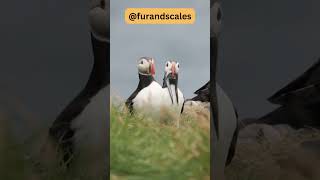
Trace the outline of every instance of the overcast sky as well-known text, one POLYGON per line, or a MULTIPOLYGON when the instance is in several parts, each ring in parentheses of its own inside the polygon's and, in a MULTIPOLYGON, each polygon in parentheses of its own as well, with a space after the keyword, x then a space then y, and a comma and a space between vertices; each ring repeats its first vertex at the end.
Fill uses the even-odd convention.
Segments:
POLYGON ((184 0, 186 1, 176 0, 167 1, 159 0, 139 0, 137 1, 125 0, 119 1, 111 1, 111 78, 111 88, 113 92, 126 100, 136 88, 139 82, 137 70, 137 61, 140 57, 147 56, 155 58, 156 62, 156 79, 162 86, 164 72, 165 62, 170 59, 174 59, 178 61, 180 65, 179 80, 179 87, 186 98, 194 97, 193 92, 207 82, 210 78, 210 17, 209 0, 202 1, 194 0, 184 0), (124 22, 124 13, 125 9, 130 7, 143 7, 147 8, 152 7, 166 8, 164 7, 194 8, 196 12, 196 22, 192 25, 129 25, 124 22))
MULTIPOLYGON (((0 7, 1 14, 0 19, 1 23, 0 34, 1 38, 0 45, 2 50, 0 56, 1 111, 7 110, 13 114, 21 113, 50 124, 61 110, 74 98, 84 85, 90 72, 92 64, 92 56, 89 29, 87 18, 88 8, 88 3, 83 1, 51 1, 37 0, 23 1, 14 0, 10 1, 2 1, 0 7)), ((231 98, 237 107, 241 118, 261 116, 275 108, 265 99, 299 75, 315 62, 320 55, 320 26, 319 22, 320 12, 320 1, 316 0, 303 1, 299 0, 270 0, 266 1, 246 0, 239 1, 231 0, 223 2, 224 26, 221 41, 221 58, 219 64, 219 82, 231 98)), ((145 55, 143 49, 138 48, 137 56, 144 55, 155 56, 158 60, 158 79, 162 78, 161 67, 164 61, 162 57, 177 56, 168 48, 165 54, 153 52, 145 55)), ((197 72, 198 66, 185 65, 185 58, 181 58, 183 75, 180 80, 189 80, 191 75, 187 72, 197 72)), ((186 37, 182 44, 177 41, 178 45, 188 46, 190 38, 186 37)), ((123 74, 128 73, 136 67, 122 68, 123 74)), ((24 116, 20 118, 14 118, 13 122, 23 120, 24 116)), ((136 78, 136 73, 129 76, 136 78)), ((187 56, 192 56, 193 50, 187 56)), ((185 85, 185 82, 181 82, 181 86, 185 85)), ((195 63, 202 60, 196 59, 195 63)), ((119 32, 124 32, 120 28, 119 32)), ((134 63, 137 58, 133 58, 134 63)), ((197 88, 192 86, 192 90, 197 88)))

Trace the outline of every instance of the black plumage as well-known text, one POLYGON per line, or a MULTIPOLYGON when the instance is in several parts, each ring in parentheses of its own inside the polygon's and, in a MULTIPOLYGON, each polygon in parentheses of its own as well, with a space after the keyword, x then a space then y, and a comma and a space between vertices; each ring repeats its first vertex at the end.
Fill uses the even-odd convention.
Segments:
POLYGON ((195 101, 206 102, 210 102, 210 81, 208 82, 202 87, 193 93, 196 94, 198 95, 194 97, 190 100, 195 101))
MULTIPOLYGON (((320 59, 318 59, 318 61, 305 72, 303 74, 293 81, 277 92, 269 98, 267 99, 272 103, 277 104, 284 105, 289 102, 292 97, 301 95, 306 94, 314 89, 318 87, 319 89, 320 85, 320 59)), ((305 100, 312 100, 305 97, 304 96, 305 100)))
POLYGON ((320 114, 319 110, 320 104, 320 58, 318 61, 300 76, 280 90, 273 95, 268 99, 271 103, 281 105, 280 107, 262 117, 257 120, 250 122, 244 122, 248 125, 254 123, 261 123, 273 125, 282 124, 287 124, 296 129, 307 127, 320 128, 320 114))
POLYGON ((89 79, 87 83, 83 89, 66 107, 58 116, 54 122, 49 130, 49 135, 59 146, 60 150, 63 154, 63 162, 70 162, 70 158, 72 157, 74 149, 74 143, 73 139, 75 131, 72 127, 72 123, 75 118, 79 116, 90 102, 90 99, 96 95, 99 91, 108 85, 110 81, 109 76, 110 67, 108 59, 110 59, 110 44, 106 42, 99 41, 91 34, 92 45, 94 58, 94 62, 92 70, 89 79))
POLYGON ((128 108, 130 113, 133 113, 133 100, 142 89, 149 86, 154 80, 153 76, 152 75, 148 75, 140 74, 139 72, 139 83, 136 89, 129 97, 126 101, 125 103, 127 107, 128 108))
POLYGON ((212 115, 211 120, 212 118, 210 125, 211 123, 211 129, 215 129, 217 138, 219 138, 219 117, 218 112, 219 112, 218 108, 217 95, 216 82, 218 59, 218 38, 214 36, 210 38, 210 81, 213 83, 210 83, 210 102, 212 115))

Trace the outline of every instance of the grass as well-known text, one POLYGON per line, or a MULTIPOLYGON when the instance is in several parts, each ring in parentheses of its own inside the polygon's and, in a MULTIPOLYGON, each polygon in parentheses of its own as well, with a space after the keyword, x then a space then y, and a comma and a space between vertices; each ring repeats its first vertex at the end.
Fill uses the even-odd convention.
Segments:
MULTIPOLYGON (((147 179, 162 180, 179 179, 183 180, 194 179, 209 179, 210 167, 209 121, 207 119, 208 115, 199 112, 196 116, 201 117, 196 120, 192 117, 197 113, 183 116, 182 118, 165 110, 160 121, 156 121, 139 116, 131 116, 114 105, 111 109, 111 122, 110 139, 111 157, 110 161, 111 167, 111 180, 142 180, 147 179)), ((73 167, 67 171, 53 163, 49 164, 56 160, 55 147, 50 147, 50 143, 47 138, 47 129, 38 130, 23 143, 16 140, 11 128, 9 118, 0 113, 0 179, 13 180, 74 180, 105 179, 105 174, 90 174, 86 173, 87 168, 93 167, 89 163, 83 164, 83 161, 77 161, 73 163, 73 167)), ((89 156, 91 159, 96 157, 89 156)))
MULTIPOLYGON (((161 121, 157 121, 146 118, 141 115, 135 116, 131 116, 116 106, 111 107, 111 157, 110 161, 111 167, 111 179, 114 180, 162 180, 179 179, 183 180, 200 179, 209 179, 209 123, 207 119, 208 115, 199 110, 191 113, 180 118, 170 112, 164 111, 161 121), (179 128, 177 125, 179 121, 179 128)), ((280 180, 316 180, 320 179, 320 170, 319 166, 320 160, 310 154, 311 153, 301 151, 297 148, 300 143, 307 140, 320 139, 320 130, 300 130, 289 134, 279 142, 275 143, 270 143, 265 141, 257 142, 239 142, 237 146, 236 154, 231 164, 226 171, 227 180, 267 180, 271 179, 280 180)), ((12 133, 10 125, 10 118, 5 116, 5 113, 0 113, 0 179, 9 180, 74 180, 105 179, 102 175, 95 178, 85 173, 84 168, 88 165, 81 163, 76 164, 77 168, 67 172, 59 167, 48 168, 39 163, 38 159, 29 156, 30 148, 37 140, 43 134, 39 133, 36 134, 23 144, 17 142, 12 133)), ((49 153, 45 157, 55 157, 49 153)))
MULTIPOLYGON (((208 115, 200 109, 180 117, 169 111, 164 110, 160 120, 149 119, 141 115, 131 116, 124 110, 118 106, 112 106, 111 111, 110 147, 111 153, 111 180, 168 180, 172 179, 183 180, 194 180, 209 179, 210 174, 209 127, 208 115)), ((243 141, 238 142, 236 153, 231 165, 226 170, 226 180, 267 180, 271 179, 278 180, 320 180, 319 156, 314 156, 310 153, 302 151, 298 148, 300 143, 304 141, 320 139, 320 130, 301 129, 290 133, 279 142, 255 141, 243 141)), ((0 110, 0 179, 9 180, 73 180, 106 179, 103 174, 95 174, 94 178, 86 171, 92 164, 75 162, 75 167, 68 171, 56 166, 48 167, 41 163, 45 158, 38 153, 43 142, 46 138, 47 128, 35 134, 22 144, 16 138, 12 130, 12 119, 0 110), (36 149, 37 156, 32 156, 31 149, 36 149), (42 139, 42 143, 38 143, 38 138, 42 139), (33 148, 33 144, 39 144, 33 148)), ((50 151, 45 157, 56 157, 50 151)), ((97 158, 102 158, 96 154, 97 158)))
POLYGON ((116 106, 112 106, 111 111, 110 151, 111 157, 110 161, 111 167, 111 179, 114 180, 166 180, 209 179, 210 173, 210 146, 209 121, 204 118, 196 120, 191 114, 180 117, 166 110, 161 112, 161 120, 148 119, 142 115, 131 116, 127 112, 116 106))

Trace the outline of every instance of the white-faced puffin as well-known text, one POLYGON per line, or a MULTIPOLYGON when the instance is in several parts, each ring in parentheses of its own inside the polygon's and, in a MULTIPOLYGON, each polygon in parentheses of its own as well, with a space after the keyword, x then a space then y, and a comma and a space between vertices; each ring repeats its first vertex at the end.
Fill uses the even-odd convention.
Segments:
POLYGON ((93 53, 93 67, 89 78, 85 86, 80 92, 64 109, 58 116, 53 123, 49 131, 49 137, 58 145, 58 149, 62 156, 62 163, 69 167, 78 155, 90 155, 85 158, 82 156, 81 158, 86 160, 82 165, 88 164, 88 167, 82 167, 85 169, 89 167, 96 170, 101 169, 105 170, 109 168, 109 164, 108 159, 109 153, 109 134, 108 130, 109 126, 108 120, 109 100, 109 71, 110 73, 109 63, 110 59, 109 28, 108 18, 109 14, 109 4, 104 0, 90 0, 89 22, 91 30, 91 41, 93 53))
POLYGON ((166 62, 165 67, 163 82, 163 87, 162 85, 163 90, 162 101, 162 105, 167 106, 176 106, 179 113, 181 111, 183 103, 184 103, 184 98, 183 94, 179 88, 178 87, 179 74, 180 64, 177 62, 172 60, 166 62))
POLYGON ((139 81, 138 85, 136 89, 130 96, 126 101, 125 103, 130 113, 137 112, 137 111, 142 112, 155 111, 159 109, 161 102, 161 98, 162 88, 159 83, 155 81, 154 77, 155 73, 155 63, 153 58, 147 57, 143 57, 138 60, 137 65, 138 71, 139 81))
POLYGON ((236 111, 230 99, 223 90, 216 82, 217 72, 218 52, 219 38, 222 20, 222 13, 220 4, 221 0, 211 0, 210 17, 210 22, 211 26, 210 31, 210 72, 210 89, 211 129, 211 144, 210 142, 211 150, 211 176, 215 178, 221 180, 225 179, 224 171, 226 164, 230 163, 235 150, 236 141, 237 139, 239 126, 238 125, 238 120, 236 111))

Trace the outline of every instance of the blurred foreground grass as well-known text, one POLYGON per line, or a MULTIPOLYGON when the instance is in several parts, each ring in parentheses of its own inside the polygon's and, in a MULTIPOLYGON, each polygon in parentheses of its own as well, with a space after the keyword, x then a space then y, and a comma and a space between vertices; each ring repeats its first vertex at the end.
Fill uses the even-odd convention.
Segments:
POLYGON ((120 108, 113 106, 111 109, 110 155, 111 175, 111 180, 151 180, 169 180, 173 179, 178 180, 199 179, 209 179, 210 173, 210 145, 209 122, 205 114, 197 115, 202 117, 195 120, 194 116, 187 115, 180 117, 167 111, 162 112, 161 119, 157 120, 150 119, 141 115, 131 116, 120 108))
MULTIPOLYGON (((199 113, 195 113, 188 116, 184 116, 180 119, 175 115, 168 113, 162 117, 162 121, 157 121, 139 116, 130 116, 125 112, 116 107, 111 107, 111 130, 110 134, 111 138, 110 146, 111 156, 110 162, 111 166, 111 179, 114 180, 168 180, 172 179, 191 180, 209 179, 209 159, 210 155, 209 150, 209 123, 205 114, 199 113), (176 126, 179 121, 179 127, 176 126)), ((320 140, 320 130, 304 130, 295 131, 285 136, 280 142, 254 141, 240 141, 237 146, 236 154, 231 164, 226 170, 227 180, 304 180, 320 180, 320 152, 315 156, 308 152, 300 151, 299 144, 304 141, 315 140, 320 140)), ((75 164, 80 168, 67 171, 58 167, 52 168, 47 168, 41 164, 41 159, 35 159, 30 156, 30 146, 37 143, 38 137, 46 135, 47 129, 42 133, 37 134, 23 144, 19 143, 14 137, 9 123, 10 119, 0 112, 0 180, 87 180, 92 179, 99 180, 105 179, 105 176, 93 177, 85 173, 86 171, 80 167, 87 167, 83 164, 75 164)), ((46 153, 46 156, 54 156, 46 153)))
POLYGON ((0 180, 89 180, 93 179, 98 180, 105 180, 105 175, 97 175, 100 177, 90 175, 83 169, 80 167, 86 167, 84 164, 74 163, 73 167, 67 170, 61 166, 57 166, 54 162, 57 158, 56 154, 51 151, 46 152, 42 152, 44 148, 49 142, 47 138, 47 133, 48 129, 40 130, 35 131, 33 135, 27 138, 23 137, 19 137, 27 140, 24 141, 18 140, 16 135, 13 134, 12 126, 9 122, 10 118, 6 117, 5 114, 0 112, 0 180), (44 162, 48 160, 48 162, 44 162))
MULTIPOLYGON (((183 180, 194 179, 209 179, 210 169, 210 165, 209 122, 205 114, 199 115, 203 117, 195 120, 189 116, 185 116, 180 119, 178 116, 168 113, 163 116, 161 121, 156 121, 138 116, 131 116, 115 107, 111 107, 110 149, 111 179, 114 180, 120 179, 136 180, 162 180, 179 179, 183 180), (176 126, 179 121, 179 127, 176 126)), ((44 163, 48 160, 51 162, 56 157, 54 152, 42 152, 45 148, 43 149, 48 142, 47 135, 47 128, 41 130, 37 130, 32 136, 22 143, 15 138, 20 137, 13 134, 10 119, 2 114, 0 114, 0 180, 87 180, 92 179, 99 180, 105 179, 104 175, 93 176, 86 173, 88 165, 75 162, 72 168, 67 171, 59 166, 44 163)))
POLYGON ((9 126, 7 122, 5 117, 1 114, 0 119, 0 179, 16 180, 25 179, 24 177, 26 177, 28 173, 29 169, 25 168, 28 167, 23 159, 22 147, 18 146, 15 142, 11 136, 9 126))

